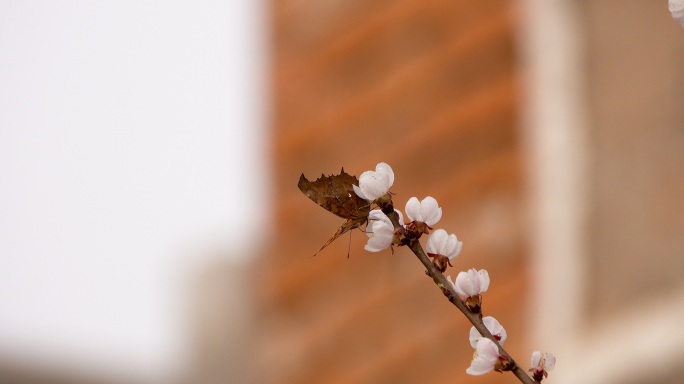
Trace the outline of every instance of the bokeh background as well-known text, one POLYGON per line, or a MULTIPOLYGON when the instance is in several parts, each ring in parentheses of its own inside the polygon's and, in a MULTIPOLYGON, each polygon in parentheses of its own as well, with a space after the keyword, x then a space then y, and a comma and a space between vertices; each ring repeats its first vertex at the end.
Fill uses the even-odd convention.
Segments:
POLYGON ((636 0, 394 0, 264 0, 260 1, 140 2, 95 3, 22 1, 0 4, 0 383, 418 383, 444 381, 471 383, 515 383, 512 374, 472 377, 464 374, 473 354, 467 340, 470 324, 442 297, 408 249, 372 254, 363 250, 366 235, 357 230, 311 257, 342 222, 307 199, 295 186, 302 172, 310 179, 344 170, 357 175, 384 160, 395 169, 394 202, 400 210, 410 197, 435 196, 445 213, 438 226, 458 235, 465 248, 448 274, 474 267, 488 269, 492 282, 483 310, 507 327, 507 349, 526 368, 532 350, 552 351, 559 359, 549 383, 680 383, 684 345, 684 187, 684 29, 671 19, 666 1, 636 0))

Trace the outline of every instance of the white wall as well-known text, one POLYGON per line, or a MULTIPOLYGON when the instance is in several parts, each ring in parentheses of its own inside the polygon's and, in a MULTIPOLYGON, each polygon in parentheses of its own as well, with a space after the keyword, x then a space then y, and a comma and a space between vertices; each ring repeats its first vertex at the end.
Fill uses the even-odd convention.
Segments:
POLYGON ((188 360, 185 304, 188 276, 202 261, 203 250, 228 250, 236 257, 247 257, 260 239, 266 208, 265 109, 263 79, 265 43, 261 1, 58 1, 19 0, 0 3, 0 361, 63 367, 77 367, 158 377, 175 374, 188 360))

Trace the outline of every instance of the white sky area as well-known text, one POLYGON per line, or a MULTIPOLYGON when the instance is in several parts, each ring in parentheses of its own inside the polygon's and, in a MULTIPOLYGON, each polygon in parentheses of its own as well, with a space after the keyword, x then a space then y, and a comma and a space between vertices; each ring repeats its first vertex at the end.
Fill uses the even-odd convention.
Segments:
POLYGON ((0 361, 64 367, 86 367, 154 376, 164 375, 188 362, 187 307, 190 274, 203 263, 216 260, 216 249, 225 251, 225 259, 250 257, 268 208, 266 185, 264 71, 265 34, 261 1, 34 1, 0 1, 0 361))

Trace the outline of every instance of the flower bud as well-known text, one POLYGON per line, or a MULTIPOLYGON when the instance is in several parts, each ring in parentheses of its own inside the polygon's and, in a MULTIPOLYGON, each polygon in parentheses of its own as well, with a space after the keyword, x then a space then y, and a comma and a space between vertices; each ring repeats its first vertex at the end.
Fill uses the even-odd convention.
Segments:
POLYGON ((406 205, 405 210, 410 226, 415 228, 418 232, 427 234, 434 224, 435 224, 441 219, 442 211, 437 202, 433 197, 429 196, 419 202, 417 198, 413 197, 409 199, 406 205))
POLYGON ((451 266, 451 261, 455 259, 461 252, 462 244, 457 238, 455 234, 449 235, 444 229, 437 229, 431 233, 426 244, 426 252, 429 257, 433 257, 434 259, 433 263, 440 272, 445 272, 447 265, 451 266))
POLYGON ((457 277, 454 286, 455 290, 462 296, 467 298, 468 297, 477 296, 488 290, 490 279, 486 270, 482 269, 478 271, 471 269, 466 272, 460 272, 457 277))

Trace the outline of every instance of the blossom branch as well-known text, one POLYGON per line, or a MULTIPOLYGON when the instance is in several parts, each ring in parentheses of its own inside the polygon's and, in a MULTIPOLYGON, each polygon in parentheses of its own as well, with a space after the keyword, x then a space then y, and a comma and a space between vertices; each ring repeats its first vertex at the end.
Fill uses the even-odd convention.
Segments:
POLYGON ((482 294, 488 290, 490 281, 487 271, 471 269, 458 274, 453 282, 443 274, 461 252, 462 244, 455 235, 440 228, 434 229, 435 224, 441 219, 442 211, 434 197, 428 196, 421 200, 416 197, 409 198, 405 208, 407 219, 405 224, 401 212, 395 209, 390 189, 394 181, 394 172, 387 163, 378 163, 375 170, 366 171, 357 179, 343 171, 338 175, 322 177, 311 183, 302 175, 298 186, 303 193, 327 210, 348 220, 325 244, 323 248, 341 234, 367 221, 366 233, 369 237, 365 249, 370 252, 379 252, 395 246, 408 246, 425 267, 427 273, 438 286, 449 301, 459 309, 473 325, 470 331, 470 344, 475 350, 470 366, 465 372, 472 375, 482 375, 492 371, 511 371, 524 384, 540 383, 555 366, 555 358, 552 354, 536 351, 532 354, 530 376, 524 371, 502 347, 507 337, 505 329, 492 316, 483 317, 481 310, 482 294), (422 235, 429 235, 424 251, 419 241, 422 235))
MULTIPOLYGON (((499 350, 499 354, 507 359, 508 365, 506 368, 512 372, 522 383, 531 384, 540 382, 533 379, 516 363, 512 357, 500 344, 485 325, 481 313, 475 313, 468 308, 455 291, 452 284, 447 279, 435 266, 425 253, 420 243, 417 239, 413 239, 407 245, 420 261, 426 269, 426 274, 430 276, 435 283, 441 288, 443 293, 451 303, 459 309, 473 325, 482 336, 494 342, 499 350)), ((403 227, 395 210, 387 215, 396 229, 403 227)))

